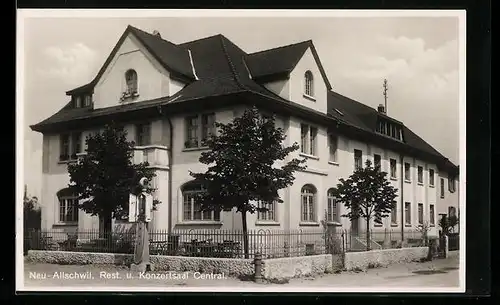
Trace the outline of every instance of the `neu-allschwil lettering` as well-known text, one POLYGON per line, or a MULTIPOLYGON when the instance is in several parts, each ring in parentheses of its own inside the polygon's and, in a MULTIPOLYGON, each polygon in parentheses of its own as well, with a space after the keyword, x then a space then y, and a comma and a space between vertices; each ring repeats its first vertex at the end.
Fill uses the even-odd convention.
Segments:
POLYGON ((76 279, 92 279, 94 278, 91 272, 89 271, 85 272, 54 272, 52 276, 52 278, 57 279, 67 279, 71 280, 76 279))

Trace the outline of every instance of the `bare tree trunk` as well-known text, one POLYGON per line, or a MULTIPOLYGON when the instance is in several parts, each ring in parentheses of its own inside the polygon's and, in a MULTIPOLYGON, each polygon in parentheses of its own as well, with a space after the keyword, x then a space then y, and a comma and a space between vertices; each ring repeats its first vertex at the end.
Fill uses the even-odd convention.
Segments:
POLYGON ((368 217, 366 217, 366 235, 367 247, 367 251, 371 250, 370 249, 370 225, 369 227, 370 222, 370 218, 368 217))
POLYGON ((243 234, 244 258, 247 259, 249 258, 249 248, 248 233, 246 217, 246 211, 243 211, 241 212, 242 218, 243 234))

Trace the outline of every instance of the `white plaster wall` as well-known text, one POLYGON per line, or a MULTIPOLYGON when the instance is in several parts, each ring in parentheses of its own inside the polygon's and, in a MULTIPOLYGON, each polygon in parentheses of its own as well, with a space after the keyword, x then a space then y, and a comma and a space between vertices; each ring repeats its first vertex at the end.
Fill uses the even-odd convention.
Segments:
POLYGON ((169 72, 164 69, 133 35, 129 35, 125 40, 99 80, 94 90, 94 109, 116 106, 123 103, 138 102, 157 98, 172 95, 179 91, 185 85, 178 81, 170 79, 169 72), (130 69, 134 69, 137 73, 138 77, 138 97, 132 100, 120 101, 121 96, 126 87, 125 78, 125 72, 130 69))
POLYGON ((282 98, 289 99, 290 97, 290 81, 287 79, 283 80, 281 80, 265 83, 264 86, 269 90, 282 97, 282 98))

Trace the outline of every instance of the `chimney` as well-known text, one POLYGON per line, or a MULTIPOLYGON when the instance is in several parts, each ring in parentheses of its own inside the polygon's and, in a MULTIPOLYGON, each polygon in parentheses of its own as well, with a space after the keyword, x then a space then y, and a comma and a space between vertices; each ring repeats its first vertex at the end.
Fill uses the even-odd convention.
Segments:
POLYGON ((161 35, 159 31, 155 30, 153 31, 153 35, 158 37, 161 38, 161 35))
POLYGON ((378 112, 386 114, 385 113, 385 109, 384 105, 380 104, 379 104, 378 108, 378 112))

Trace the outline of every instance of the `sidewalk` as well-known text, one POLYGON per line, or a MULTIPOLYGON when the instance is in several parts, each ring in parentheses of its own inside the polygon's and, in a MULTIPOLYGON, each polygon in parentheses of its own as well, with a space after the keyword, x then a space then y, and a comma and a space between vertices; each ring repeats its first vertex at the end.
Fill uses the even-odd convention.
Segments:
MULTIPOLYGON (((137 274, 131 274, 126 267, 88 265, 84 266, 66 265, 36 264, 25 263, 24 277, 25 287, 39 289, 45 287, 90 287, 94 286, 117 287, 173 287, 177 286, 196 287, 242 287, 257 288, 263 286, 250 281, 242 281, 238 279, 225 276, 214 276, 190 272, 156 272, 152 275, 142 277, 137 274), (85 278, 75 279, 75 274, 85 278), (128 279, 127 274, 132 275, 128 279)), ((277 285, 281 287, 367 287, 459 287, 459 262, 458 255, 453 255, 449 258, 422 263, 410 263, 390 266, 383 268, 369 269, 365 272, 343 272, 339 274, 327 274, 315 277, 293 279, 284 284, 263 284, 272 286, 277 285), (425 274, 432 270, 439 272, 435 274, 425 274)))

